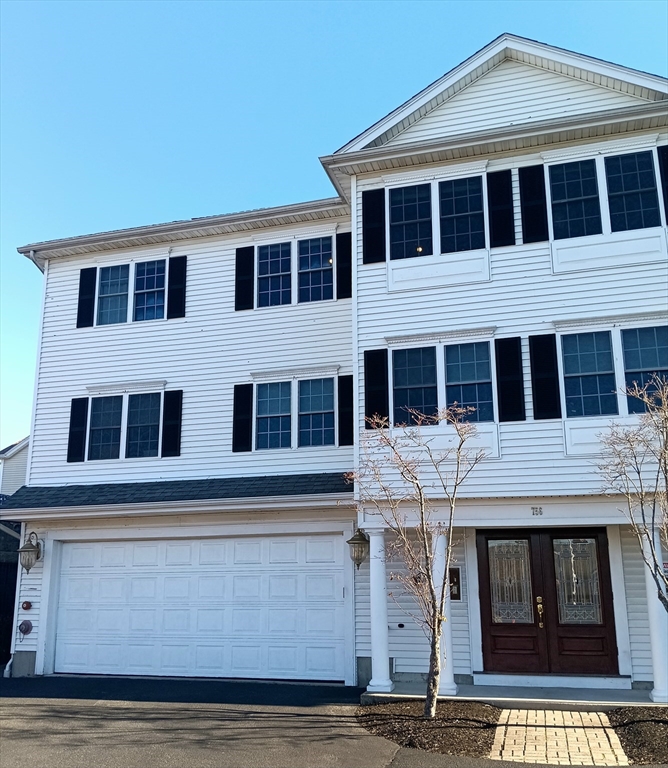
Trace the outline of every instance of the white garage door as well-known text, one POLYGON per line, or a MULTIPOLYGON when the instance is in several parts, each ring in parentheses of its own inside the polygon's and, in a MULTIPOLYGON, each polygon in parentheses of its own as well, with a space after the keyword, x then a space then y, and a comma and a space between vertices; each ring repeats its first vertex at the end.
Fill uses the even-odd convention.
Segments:
POLYGON ((262 538, 74 543, 63 544, 57 625, 55 672, 73 673, 344 680, 343 536, 277 537, 262 538))

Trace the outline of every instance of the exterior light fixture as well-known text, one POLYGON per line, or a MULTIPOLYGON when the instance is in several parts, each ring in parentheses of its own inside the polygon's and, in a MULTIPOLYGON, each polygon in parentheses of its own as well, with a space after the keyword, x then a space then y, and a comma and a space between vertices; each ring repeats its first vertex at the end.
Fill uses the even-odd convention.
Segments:
POLYGON ((369 538, 358 528, 354 535, 346 542, 350 547, 350 555, 357 568, 367 559, 370 549, 369 538))
POLYGON ((32 532, 27 535, 25 544, 18 550, 21 565, 27 573, 33 568, 37 561, 41 558, 42 548, 35 532, 32 532))

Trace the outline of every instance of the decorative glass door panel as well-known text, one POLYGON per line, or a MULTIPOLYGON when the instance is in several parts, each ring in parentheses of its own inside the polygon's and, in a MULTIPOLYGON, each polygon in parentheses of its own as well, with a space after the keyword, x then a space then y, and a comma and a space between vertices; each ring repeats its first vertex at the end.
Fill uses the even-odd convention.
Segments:
POLYGON ((602 617, 598 562, 596 542, 595 538, 555 538, 552 543, 553 548, 559 624, 601 625, 602 617))
POLYGON ((529 541, 525 539, 516 540, 488 540, 488 546, 492 616, 492 622, 496 624, 515 623, 533 624, 534 620, 533 612, 529 541))
POLYGON ((605 529, 535 530, 478 531, 477 536, 484 670, 498 672, 582 674, 617 674, 617 652, 606 535, 605 529))

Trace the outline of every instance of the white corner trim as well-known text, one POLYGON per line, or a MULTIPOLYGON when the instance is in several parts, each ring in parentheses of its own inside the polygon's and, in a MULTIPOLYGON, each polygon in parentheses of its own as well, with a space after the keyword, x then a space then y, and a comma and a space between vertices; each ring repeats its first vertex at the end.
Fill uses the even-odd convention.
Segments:
POLYGON ((656 146, 660 134, 651 134, 645 136, 626 139, 621 139, 604 143, 591 144, 568 148, 547 151, 540 153, 541 157, 547 162, 559 160, 575 159, 586 156, 591 157, 597 155, 608 155, 634 149, 649 149, 656 146))
POLYGON ((567 330, 590 326, 618 326, 631 323, 653 321, 668 320, 668 312, 664 311, 657 311, 655 312, 639 313, 610 316, 568 319, 566 320, 556 320, 552 322, 553 327, 558 331, 567 330))
POLYGON ((277 381, 304 378, 333 378, 337 375, 341 365, 330 366, 310 367, 304 366, 280 369, 251 372, 251 378, 255 381, 277 381))
POLYGON ((91 394, 119 393, 143 391, 146 392, 150 391, 152 392, 164 390, 167 384, 167 380, 149 380, 145 381, 126 382, 92 385, 86 386, 86 390, 91 394))
POLYGON ((437 171, 433 169, 419 173, 394 173, 381 176, 384 183, 389 186, 410 184, 411 182, 428 181, 436 179, 445 179, 482 174, 487 168, 489 160, 485 160, 466 163, 456 163, 443 167, 439 167, 437 171))
POLYGON ((395 336, 386 336, 385 340, 389 346, 404 344, 428 342, 438 343, 460 339, 466 339, 475 338, 483 340, 492 338, 497 330, 497 325, 477 328, 459 329, 429 333, 430 334, 419 334, 395 336))

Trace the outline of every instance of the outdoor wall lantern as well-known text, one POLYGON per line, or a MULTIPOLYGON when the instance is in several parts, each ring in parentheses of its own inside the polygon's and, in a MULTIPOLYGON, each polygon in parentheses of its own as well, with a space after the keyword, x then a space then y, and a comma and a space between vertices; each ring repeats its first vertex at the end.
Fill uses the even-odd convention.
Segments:
POLYGON ((354 535, 346 542, 350 547, 350 555, 357 568, 367 559, 370 549, 369 538, 358 528, 354 535))
POLYGON ((37 561, 41 558, 42 548, 35 532, 32 532, 27 535, 25 544, 18 550, 21 565, 27 573, 33 568, 37 561))

